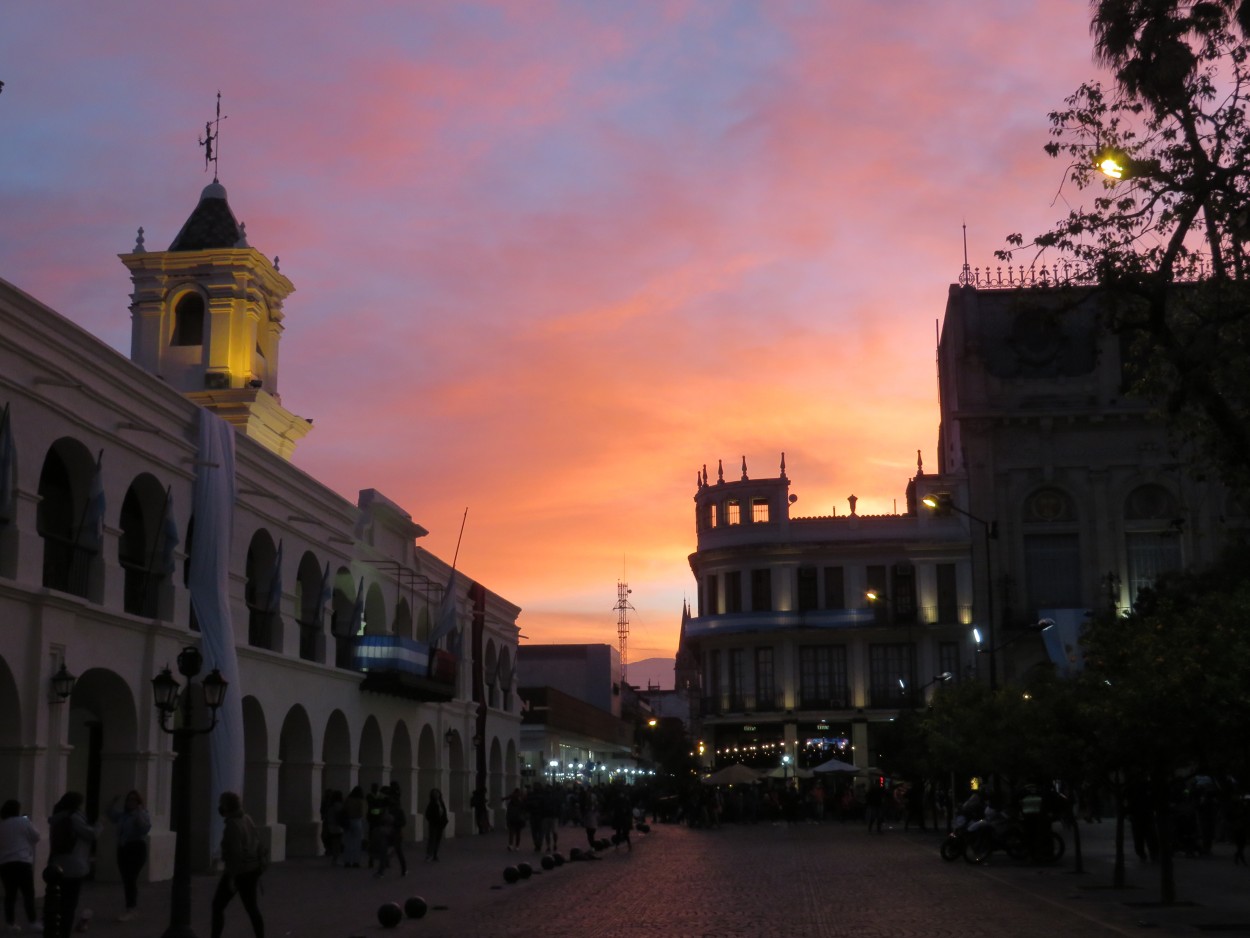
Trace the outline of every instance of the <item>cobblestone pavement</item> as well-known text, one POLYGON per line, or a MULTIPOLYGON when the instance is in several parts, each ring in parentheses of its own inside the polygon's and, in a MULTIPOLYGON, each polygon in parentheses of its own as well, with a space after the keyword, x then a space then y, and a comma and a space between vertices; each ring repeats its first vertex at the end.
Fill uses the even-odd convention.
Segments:
MULTIPOLYGON (((394 868, 380 881, 363 870, 334 869, 322 859, 277 863, 265 877, 264 909, 268 938, 467 936, 498 938, 549 936, 764 938, 772 936, 877 936, 1072 938, 1149 933, 1159 935, 1250 934, 1250 872, 1231 863, 1231 848, 1222 844, 1210 858, 1177 860, 1178 906, 1158 907, 1157 869, 1130 858, 1128 890, 1111 890, 1111 824, 1082 826, 1086 874, 1074 874, 1071 852, 1058 867, 1029 867, 996 858, 984 868, 939 860, 937 834, 895 831, 873 836, 857 825, 758 825, 703 831, 657 824, 649 835, 634 834, 634 851, 608 849, 595 862, 575 862, 544 873, 534 852, 507 853, 502 833, 446 841, 440 863, 422 863, 420 845, 408 846, 415 859, 405 879, 394 868), (383 930, 375 915, 379 903, 423 896, 432 908, 425 917, 383 930), (536 869, 530 879, 506 885, 503 867, 523 860, 536 869)), ((119 924, 120 888, 117 884, 87 884, 81 906, 95 909, 91 932, 112 938, 157 938, 168 924, 168 882, 143 886, 140 919, 119 924)), ((209 903, 215 879, 195 877, 192 925, 197 936, 207 938, 209 903)), ((227 936, 251 935, 237 899, 227 911, 227 936)), ((565 852, 586 842, 581 832, 564 828, 561 845, 565 852)))

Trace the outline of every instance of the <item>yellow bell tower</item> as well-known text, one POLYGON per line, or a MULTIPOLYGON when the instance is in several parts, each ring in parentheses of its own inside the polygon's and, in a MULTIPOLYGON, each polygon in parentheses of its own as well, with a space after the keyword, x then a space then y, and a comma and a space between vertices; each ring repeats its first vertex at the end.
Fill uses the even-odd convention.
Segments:
POLYGON ((279 344, 283 327, 283 301, 295 288, 269 259, 247 244, 246 232, 229 207, 225 188, 215 179, 203 190, 198 204, 167 251, 147 251, 141 229, 133 252, 118 256, 131 272, 132 360, 284 458, 290 458, 296 443, 311 429, 311 422, 283 408, 278 391, 279 344))

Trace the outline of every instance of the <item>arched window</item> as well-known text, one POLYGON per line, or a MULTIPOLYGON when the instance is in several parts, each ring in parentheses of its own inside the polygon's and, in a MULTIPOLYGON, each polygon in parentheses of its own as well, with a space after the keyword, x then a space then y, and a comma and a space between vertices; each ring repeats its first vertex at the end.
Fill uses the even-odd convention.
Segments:
POLYGON ((328 564, 323 568, 311 552, 305 552, 301 559, 297 574, 296 591, 296 606, 300 631, 299 657, 303 660, 325 663, 325 639, 323 623, 323 609, 327 598, 322 591, 328 591, 331 584, 324 582, 329 575, 328 564))
POLYGON ((173 316, 173 325, 170 344, 174 346, 199 346, 203 344, 205 306, 203 298, 198 292, 190 291, 179 298, 175 306, 173 316))
POLYGON ((484 657, 483 670, 483 682, 486 688, 487 706, 493 708, 497 706, 498 669, 498 657, 494 641, 488 641, 484 657))
POLYGON ((247 552, 245 572, 245 600, 249 617, 249 645, 276 651, 281 651, 280 610, 281 573, 278 567, 278 553, 269 533, 262 528, 254 534, 247 552))
POLYGON ((43 584, 46 588, 90 598, 93 570, 97 567, 101 543, 105 502, 100 474, 100 459, 94 460, 84 446, 76 440, 62 438, 49 449, 41 471, 38 491, 37 530, 44 541, 43 584))
POLYGON ((412 614, 407 600, 401 597, 397 604, 395 615, 394 634, 399 637, 409 639, 414 639, 412 614))
POLYGON ((347 567, 341 567, 334 573, 334 585, 331 603, 331 620, 330 629, 335 641, 335 665, 339 668, 351 670, 353 666, 354 629, 359 625, 355 621, 355 604, 359 587, 347 567))
POLYGON ((0 576, 11 577, 15 575, 17 538, 15 529, 17 481, 17 458, 16 447, 10 414, 10 405, 6 402, 0 412, 0 576))
POLYGON ((376 635, 388 635, 385 601, 381 587, 375 583, 369 585, 366 592, 364 611, 364 618, 365 634, 376 635))
POLYGON ((165 543, 171 536, 166 514, 171 508, 167 494, 154 477, 145 473, 136 478, 127 491, 122 504, 119 522, 121 533, 118 544, 118 560, 124 575, 123 608, 128 613, 149 618, 158 618, 170 570, 166 568, 166 556, 172 557, 173 544, 165 543))

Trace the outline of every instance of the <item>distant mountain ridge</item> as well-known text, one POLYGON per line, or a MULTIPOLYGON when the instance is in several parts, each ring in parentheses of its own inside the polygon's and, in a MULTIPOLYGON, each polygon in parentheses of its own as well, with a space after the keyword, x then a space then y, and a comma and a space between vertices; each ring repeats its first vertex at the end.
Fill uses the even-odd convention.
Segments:
POLYGON ((626 670, 626 682, 645 691, 650 685, 656 685, 663 690, 672 690, 675 684, 674 677, 675 658, 654 657, 628 662, 626 670))

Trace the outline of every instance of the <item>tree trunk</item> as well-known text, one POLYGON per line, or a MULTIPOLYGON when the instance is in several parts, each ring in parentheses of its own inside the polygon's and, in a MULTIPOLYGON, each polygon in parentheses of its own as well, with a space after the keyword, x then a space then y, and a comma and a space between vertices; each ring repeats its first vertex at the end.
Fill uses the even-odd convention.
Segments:
POLYGON ((1158 834, 1159 846, 1160 882, 1160 903, 1164 905, 1175 904, 1176 894, 1173 856, 1174 834, 1174 821, 1169 799, 1168 785, 1171 775, 1161 769, 1157 769, 1152 775, 1152 784, 1153 806, 1158 834))
POLYGON ((1117 790, 1116 804, 1115 859, 1113 869, 1113 887, 1119 889, 1125 888, 1125 863, 1124 840, 1126 806, 1122 786, 1117 790))

